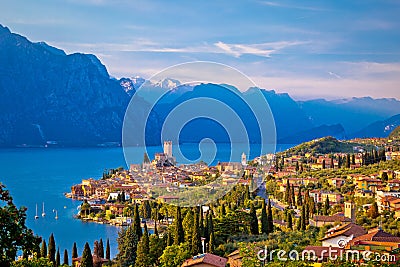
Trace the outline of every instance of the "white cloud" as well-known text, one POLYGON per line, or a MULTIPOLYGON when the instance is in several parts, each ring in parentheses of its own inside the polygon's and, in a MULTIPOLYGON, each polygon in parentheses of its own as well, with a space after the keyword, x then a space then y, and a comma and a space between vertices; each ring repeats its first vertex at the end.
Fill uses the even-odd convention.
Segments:
POLYGON ((302 6, 294 4, 287 4, 283 3, 283 1, 278 2, 268 1, 261 1, 258 3, 262 3, 260 4, 273 7, 285 8, 294 9, 306 10, 313 11, 325 11, 328 9, 318 7, 310 6, 302 6))
POLYGON ((219 48, 223 50, 225 53, 230 54, 236 57, 239 57, 245 54, 249 54, 264 57, 270 57, 274 53, 278 52, 278 51, 288 47, 293 46, 302 45, 310 42, 303 42, 297 41, 291 42, 289 41, 275 42, 256 44, 228 44, 220 41, 214 44, 214 45, 219 48))

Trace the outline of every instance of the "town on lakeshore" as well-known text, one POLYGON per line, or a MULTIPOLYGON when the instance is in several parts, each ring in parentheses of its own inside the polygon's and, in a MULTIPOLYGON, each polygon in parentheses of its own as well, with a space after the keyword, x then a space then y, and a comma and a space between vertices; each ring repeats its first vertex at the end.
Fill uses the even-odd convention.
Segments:
MULTIPOLYGON (((400 255, 400 139, 394 134, 387 138, 373 138, 342 141, 329 137, 314 140, 275 154, 263 155, 249 161, 243 152, 240 162, 220 162, 215 166, 207 166, 203 161, 195 164, 177 166, 172 153, 172 142, 164 141, 164 153, 157 153, 152 161, 145 153, 142 164, 131 164, 128 171, 122 168, 112 169, 104 173, 101 179, 84 179, 81 184, 73 185, 65 196, 83 201, 77 216, 80 220, 123 226, 123 233, 118 241, 118 249, 123 249, 121 243, 131 228, 139 228, 138 237, 144 227, 147 236, 149 227, 152 236, 157 235, 157 240, 164 240, 163 247, 150 261, 153 266, 284 266, 330 266, 397 266, 400 255), (181 206, 194 191, 190 188, 201 188, 201 193, 194 198, 194 208, 181 206), (215 199, 211 197, 220 188, 227 190, 215 199), (178 259, 174 264, 165 257, 178 259)), ((120 250, 115 263, 126 260, 120 250)), ((78 267, 82 258, 75 258, 74 262, 78 267)))

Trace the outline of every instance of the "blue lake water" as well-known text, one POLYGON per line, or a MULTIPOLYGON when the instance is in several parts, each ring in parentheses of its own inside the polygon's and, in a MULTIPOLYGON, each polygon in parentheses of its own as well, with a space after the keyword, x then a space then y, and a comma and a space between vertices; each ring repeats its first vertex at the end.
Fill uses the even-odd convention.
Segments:
MULTIPOLYGON (((105 244, 107 238, 110 238, 111 256, 115 256, 117 252, 117 246, 116 239, 118 235, 119 228, 112 226, 93 223, 86 223, 72 217, 77 213, 77 207, 81 202, 65 198, 64 193, 70 191, 70 187, 74 184, 80 183, 83 178, 100 178, 104 169, 115 168, 120 166, 127 167, 122 148, 16 148, 14 149, 0 149, 0 181, 5 185, 12 195, 17 206, 24 206, 28 208, 27 215, 27 225, 38 235, 44 237, 47 241, 50 234, 54 233, 56 244, 60 249, 61 253, 66 248, 70 256, 73 242, 77 242, 78 254, 82 252, 85 242, 89 242, 92 247, 95 240, 102 238, 105 244), (39 219, 34 220, 36 203, 38 206, 39 219), (43 201, 45 205, 46 217, 41 217, 43 201), (58 220, 56 220, 54 210, 58 211, 58 220)), ((186 159, 193 160, 199 159, 201 153, 197 145, 187 144, 181 146, 182 153, 186 158, 177 158, 178 162, 185 163, 186 159)), ((218 145, 218 152, 213 162, 214 165, 217 161, 228 161, 231 157, 231 145, 218 145)), ((143 159, 144 148, 129 148, 129 163, 140 163, 143 159)), ((147 152, 152 159, 154 153, 162 151, 161 147, 150 147, 147 152)), ((233 157, 240 161, 241 148, 236 148, 233 157)), ((277 146, 277 150, 284 150, 291 145, 277 146)), ((250 159, 258 156, 250 153, 250 159)), ((203 152, 212 149, 206 146, 203 152)), ((177 147, 174 147, 174 152, 177 152, 177 147)))

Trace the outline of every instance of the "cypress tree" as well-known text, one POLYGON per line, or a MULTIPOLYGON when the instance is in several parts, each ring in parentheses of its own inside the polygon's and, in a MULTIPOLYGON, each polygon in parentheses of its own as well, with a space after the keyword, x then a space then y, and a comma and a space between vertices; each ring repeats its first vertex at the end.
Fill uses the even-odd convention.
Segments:
POLYGON ((298 206, 302 206, 303 204, 302 196, 301 187, 299 187, 297 200, 297 204, 298 206))
POLYGON ((106 254, 105 252, 106 259, 110 260, 111 259, 110 254, 110 247, 109 240, 107 237, 106 248, 106 254))
POLYGON ((82 255, 81 262, 81 267, 93 267, 93 259, 90 248, 88 243, 86 241, 82 255))
POLYGON ((324 207, 324 215, 328 215, 329 213, 329 211, 330 205, 328 196, 327 195, 324 207))
POLYGON ((186 214, 185 218, 183 220, 183 225, 185 236, 184 234, 184 239, 188 241, 191 240, 192 228, 194 224, 194 215, 192 210, 190 208, 186 214))
POLYGON ((214 253, 215 249, 215 241, 214 232, 211 232, 209 240, 208 249, 208 253, 214 253))
POLYGON ((56 265, 57 267, 61 265, 60 262, 61 264, 60 253, 59 248, 57 249, 56 258, 56 265))
POLYGON ((135 233, 138 238, 139 241, 142 236, 142 230, 140 220, 138 206, 135 202, 134 212, 133 225, 133 229, 135 233))
POLYGON ((200 235, 204 237, 205 236, 204 233, 204 224, 203 211, 202 206, 199 206, 199 211, 198 211, 200 215, 199 226, 200 231, 200 235))
POLYGON ((99 256, 99 244, 97 240, 94 242, 93 251, 93 255, 97 256, 98 258, 99 256))
POLYGON ((222 203, 221 208, 221 216, 225 216, 226 214, 226 208, 224 204, 225 203, 222 203))
POLYGON ((258 225, 258 219, 256 213, 256 211, 252 202, 250 205, 250 233, 254 235, 258 235, 259 234, 258 225))
POLYGON ((184 242, 184 232, 182 222, 181 214, 181 210, 180 206, 177 206, 175 221, 175 228, 174 239, 174 243, 175 245, 179 245, 184 242))
POLYGON ((271 202, 269 199, 268 201, 267 213, 268 223, 268 233, 272 233, 273 231, 273 216, 272 211, 271 202))
POLYGON ((43 238, 41 245, 40 252, 40 256, 44 258, 47 256, 47 247, 46 242, 43 238))
POLYGON ((56 250, 55 241, 53 233, 52 233, 49 239, 48 248, 48 258, 54 265, 56 260, 55 258, 56 254, 56 250))
POLYGON ((289 179, 287 179, 287 181, 285 191, 285 199, 284 199, 286 203, 290 206, 292 205, 289 203, 290 199, 290 186, 289 179))
POLYGON ((72 258, 78 258, 78 255, 76 242, 74 242, 72 252, 72 258))
POLYGON ((63 261, 63 265, 69 265, 69 261, 68 252, 66 248, 64 251, 63 261))
POLYGON ((146 267, 150 266, 150 259, 149 255, 150 251, 149 244, 149 237, 146 222, 144 225, 144 231, 143 235, 138 244, 137 249, 137 255, 135 263, 135 267, 146 267))
POLYGON ((172 246, 174 243, 173 237, 171 232, 172 231, 168 230, 167 235, 167 246, 172 246))
POLYGON ((209 211, 207 211, 206 214, 203 229, 204 227, 203 234, 204 232, 203 237, 205 238, 205 242, 208 243, 209 239, 209 230, 208 226, 209 222, 208 220, 209 216, 209 211))
POLYGON ((261 213, 261 232, 264 234, 268 234, 268 223, 267 212, 266 210, 265 199, 262 204, 261 213))
POLYGON ((100 258, 104 258, 104 246, 102 238, 101 237, 99 243, 99 247, 98 251, 99 255, 100 258))
POLYGON ((295 195, 294 186, 295 185, 291 186, 291 203, 294 207, 296 204, 295 199, 295 195))
POLYGON ((351 161, 350 156, 350 154, 347 154, 346 159, 346 168, 350 168, 351 161))
POLYGON ((154 220, 154 235, 159 236, 157 226, 157 220, 154 220))
POLYGON ((287 227, 292 230, 293 228, 293 224, 292 213, 289 211, 287 214, 287 227))
POLYGON ((194 224, 192 236, 191 245, 191 255, 196 255, 203 252, 202 249, 201 237, 200 233, 199 220, 198 216, 199 217, 198 213, 195 213, 194 218, 194 224))
POLYGON ((209 235, 214 231, 213 218, 213 217, 211 212, 208 216, 207 225, 207 231, 209 235))
POLYGON ((306 230, 306 215, 305 206, 302 206, 301 214, 301 218, 302 222, 301 223, 301 229, 302 231, 306 230))
POLYGON ((296 228, 299 232, 301 229, 301 221, 302 221, 300 217, 297 221, 296 228))

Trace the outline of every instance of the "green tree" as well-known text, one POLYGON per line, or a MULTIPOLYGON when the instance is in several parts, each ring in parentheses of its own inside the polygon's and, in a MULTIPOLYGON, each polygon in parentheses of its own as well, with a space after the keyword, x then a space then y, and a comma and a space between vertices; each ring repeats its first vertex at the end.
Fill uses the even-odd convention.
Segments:
POLYGON ((106 259, 110 260, 111 259, 110 254, 110 245, 109 240, 107 237, 106 247, 106 251, 105 255, 106 259))
POLYGON ((301 187, 299 187, 297 201, 297 206, 301 206, 303 205, 302 192, 301 187))
POLYGON ((118 250, 119 252, 117 256, 117 262, 118 262, 120 266, 125 267, 134 266, 135 264, 137 252, 138 236, 137 236, 135 227, 132 225, 126 229, 122 229, 119 233, 119 235, 117 239, 118 245, 118 250))
POLYGON ((346 168, 348 168, 349 170, 351 162, 350 154, 347 154, 346 159, 346 168))
POLYGON ((257 249, 255 244, 248 242, 250 243, 243 243, 245 242, 237 244, 239 245, 239 251, 240 255, 242 258, 241 262, 242 266, 251 267, 260 267, 262 266, 260 261, 257 256, 258 249, 257 249))
POLYGON ((287 181, 285 191, 284 201, 290 206, 291 206, 290 199, 291 195, 290 197, 291 190, 290 192, 290 186, 289 179, 287 179, 287 181))
MULTIPOLYGON (((193 231, 192 229, 194 224, 194 214, 192 210, 190 209, 189 209, 186 214, 184 219, 183 220, 183 225, 185 236, 184 234, 184 239, 188 241, 191 240, 191 236, 193 231)), ((191 245, 190 243, 189 245, 191 245)))
POLYGON ((64 251, 63 261, 63 265, 69 265, 69 261, 68 252, 66 248, 64 251))
POLYGON ((146 267, 150 266, 150 252, 149 237, 146 222, 144 225, 144 233, 137 246, 137 255, 135 263, 135 267, 146 267))
POLYGON ((0 266, 8 267, 15 259, 18 250, 22 250, 26 256, 33 254, 41 240, 40 238, 34 235, 31 229, 27 228, 25 224, 26 220, 26 207, 17 208, 13 202, 13 199, 4 185, 0 181, 0 256, 0 266))
MULTIPOLYGON (((13 267, 54 267, 53 263, 48 260, 47 257, 41 257, 43 258, 35 259, 24 259, 12 262, 11 265, 13 267)), ((2 266, 4 266, 3 264, 2 266)))
POLYGON ((290 200, 291 205, 295 206, 296 205, 295 198, 295 194, 294 185, 292 185, 291 188, 291 198, 290 196, 291 202, 290 200))
POLYGON ((160 258, 160 267, 180 267, 185 260, 191 257, 189 250, 189 247, 187 243, 182 243, 178 245, 175 244, 171 246, 166 247, 166 248, 160 258))
POLYGON ((259 234, 258 223, 258 219, 256 213, 256 209, 255 211, 254 205, 252 202, 250 205, 250 233, 254 235, 258 235, 259 234))
POLYGON ((98 254, 99 252, 99 257, 104 258, 104 246, 102 238, 101 237, 99 243, 99 247, 98 254))
POLYGON ((175 223, 174 242, 175 245, 178 245, 184 242, 184 232, 182 223, 181 210, 180 206, 177 206, 176 209, 175 223))
POLYGON ((56 257, 56 267, 60 266, 61 262, 60 255, 59 247, 57 250, 56 257))
POLYGON ((268 200, 267 212, 268 224, 268 233, 272 233, 273 231, 273 215, 272 211, 271 202, 272 201, 268 200))
POLYGON ((139 241, 142 236, 142 230, 140 220, 138 206, 139 205, 135 204, 134 211, 133 225, 133 229, 139 241))
POLYGON ((287 216, 287 227, 292 230, 293 228, 293 222, 292 215, 291 211, 288 211, 287 216))
POLYGON ((226 208, 223 202, 221 205, 221 216, 225 216, 226 214, 226 208))
POLYGON ((306 213, 305 206, 302 206, 301 213, 301 230, 304 231, 306 230, 306 213))
POLYGON ((264 234, 268 234, 268 220, 266 207, 265 203, 265 199, 262 204, 261 211, 261 232, 264 234))
POLYGON ((387 172, 383 172, 381 176, 381 178, 383 182, 387 182, 389 178, 387 172))
POLYGON ((209 242, 208 249, 208 253, 214 253, 215 251, 215 236, 214 232, 211 232, 209 240, 210 240, 209 242))
POLYGON ((88 243, 86 241, 82 255, 81 262, 81 267, 93 267, 93 258, 91 252, 91 250, 88 243))
POLYGON ((323 214, 325 215, 329 215, 329 213, 330 205, 328 196, 327 195, 326 199, 323 209, 323 214))
POLYGON ((159 266, 159 258, 162 254, 164 249, 165 249, 165 242, 157 235, 154 234, 149 237, 149 250, 150 266, 159 266))
POLYGON ((192 230, 193 232, 192 231, 191 249, 191 253, 192 255, 196 255, 200 253, 202 253, 202 247, 200 231, 198 213, 195 213, 194 218, 194 226, 192 230))
POLYGON ((78 255, 76 242, 74 242, 72 250, 72 258, 78 258, 78 255))
POLYGON ((43 238, 41 245, 40 253, 41 257, 47 257, 47 247, 46 242, 43 238))
POLYGON ((48 259, 55 264, 56 258, 55 260, 56 252, 56 248, 55 241, 53 233, 50 236, 48 244, 48 259))
POLYGON ((379 215, 378 207, 376 202, 374 201, 371 207, 368 212, 368 216, 373 219, 376 219, 379 215))

